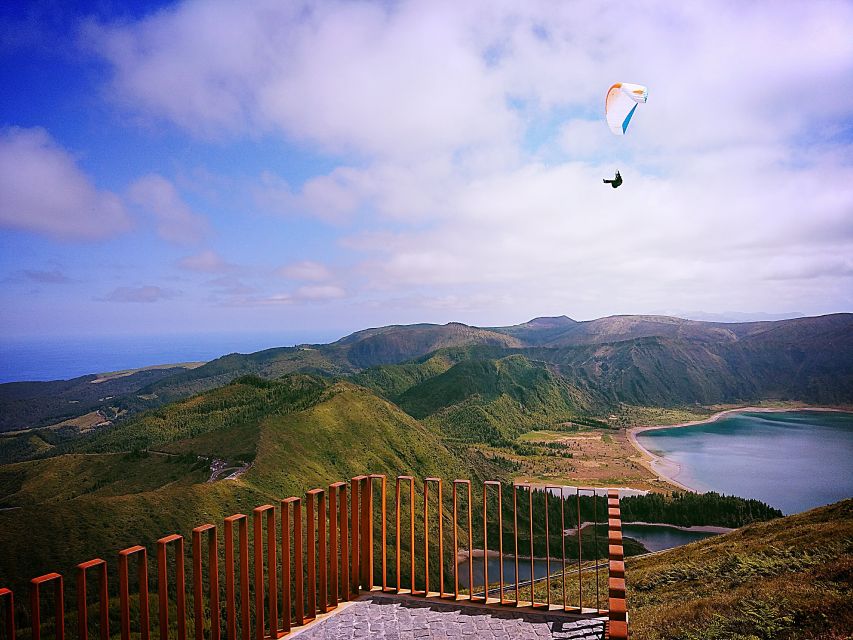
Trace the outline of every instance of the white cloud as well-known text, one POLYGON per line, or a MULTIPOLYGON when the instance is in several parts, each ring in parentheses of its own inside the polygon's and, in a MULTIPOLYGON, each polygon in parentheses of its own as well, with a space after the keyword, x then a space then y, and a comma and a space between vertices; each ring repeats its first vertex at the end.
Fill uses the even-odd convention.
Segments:
POLYGON ((75 158, 56 143, 43 128, 11 128, 0 130, 0 225, 70 240, 94 240, 107 238, 129 230, 133 224, 119 197, 108 191, 99 191, 79 166, 75 158))
POLYGON ((294 191, 286 180, 268 171, 262 173, 258 180, 249 187, 250 194, 256 205, 265 212, 286 216, 301 215, 309 215, 330 223, 340 223, 347 219, 358 207, 360 194, 356 192, 344 177, 348 170, 339 170, 330 175, 318 176, 307 181, 298 191, 294 191))
POLYGON ((320 263, 312 261, 301 261, 284 266, 278 270, 278 274, 285 278, 294 280, 311 281, 318 281, 329 280, 333 275, 330 269, 324 265, 320 263))
POLYGON ((238 6, 220 2, 184 2, 131 24, 88 24, 82 35, 84 42, 107 60, 115 70, 112 85, 115 97, 136 110, 166 118, 203 135, 240 134, 249 131, 278 131, 295 138, 311 140, 333 150, 345 150, 397 157, 436 151, 445 152, 462 145, 503 143, 517 119, 505 105, 500 78, 491 73, 477 48, 469 45, 470 28, 476 23, 475 11, 466 10, 464 22, 450 3, 405 2, 392 8, 377 4, 337 2, 312 3, 259 1, 238 6))
MULTIPOLYGON (((577 164, 527 167, 512 174, 499 174, 470 185, 458 193, 451 204, 457 215, 418 231, 354 234, 344 241, 345 246, 366 256, 359 275, 377 291, 441 290, 444 295, 467 299, 466 290, 503 298, 507 307, 585 309, 588 316, 610 313, 616 300, 626 312, 644 310, 671 300, 695 308, 791 309, 803 304, 826 305, 828 295, 835 305, 851 305, 849 255, 853 255, 853 189, 836 188, 831 196, 821 197, 820 181, 828 168, 821 166, 784 169, 759 165, 738 181, 726 168, 730 160, 724 155, 715 163, 704 157, 683 167, 681 182, 646 177, 630 165, 622 168, 627 184, 615 191, 599 182, 606 169, 577 164), (795 278, 825 278, 829 284, 795 291, 800 298, 785 298, 791 290, 783 275, 795 278), (834 220, 839 231, 830 242, 821 232, 834 220)), ((839 184, 853 184, 853 169, 834 169, 839 184)))
POLYGON ((335 285, 307 285, 298 288, 295 293, 295 298, 303 300, 326 300, 344 297, 346 293, 342 287, 335 285))
POLYGON ((294 190, 286 180, 269 171, 263 173, 250 187, 249 192, 255 204, 263 211, 284 216, 309 215, 327 223, 339 225, 345 222, 351 222, 357 212, 364 210, 375 211, 384 217, 405 220, 425 220, 449 214, 447 208, 449 193, 464 183, 465 176, 459 173, 463 170, 445 159, 435 158, 405 163, 378 163, 365 168, 346 166, 338 167, 328 174, 311 178, 299 189, 294 190))
POLYGON ((167 241, 182 244, 197 242, 204 238, 208 231, 208 225, 205 218, 193 212, 188 205, 184 202, 171 182, 157 174, 150 174, 139 179, 132 184, 129 190, 129 199, 141 207, 154 218, 158 234, 167 241))
MULTIPOLYGON (((90 26, 85 37, 113 68, 112 93, 145 116, 166 119, 197 134, 241 137, 278 136, 341 156, 341 167, 296 184, 272 172, 263 174, 252 195, 260 209, 351 225, 341 245, 364 258, 345 285, 350 296, 359 288, 433 308, 469 308, 472 300, 508 309, 582 310, 579 315, 664 308, 790 310, 853 306, 849 255, 853 255, 853 181, 849 129, 853 105, 853 42, 845 26, 853 23, 851 3, 696 2, 582 3, 407 0, 396 3, 303 2, 279 3, 271 0, 240 4, 186 1, 138 22, 90 26), (611 136, 601 120, 604 90, 616 80, 644 83, 651 92, 625 137, 611 136), (626 183, 616 191, 600 183, 618 167, 626 183)), ((248 299, 254 303, 286 303, 338 294, 317 289, 248 299)))
POLYGON ((816 117, 845 114, 853 99, 838 75, 849 73, 853 48, 846 25, 853 21, 853 8, 843 1, 806 5, 769 3, 699 2, 674 6, 663 1, 633 5, 473 2, 410 0, 388 5, 378 3, 257 1, 237 4, 187 0, 134 23, 87 25, 82 38, 113 67, 113 93, 137 109, 196 131, 239 134, 275 131, 337 150, 407 161, 418 155, 457 153, 475 147, 501 147, 518 142, 527 115, 539 115, 553 108, 574 109, 599 117, 605 88, 616 79, 649 85, 651 108, 644 113, 640 144, 715 145, 758 136, 768 141, 807 125, 816 117), (521 113, 510 106, 512 99, 526 105, 521 113))
POLYGON ((185 257, 178 261, 178 266, 183 269, 193 271, 208 273, 222 273, 236 270, 238 267, 224 260, 219 254, 212 250, 208 249, 194 255, 185 257))

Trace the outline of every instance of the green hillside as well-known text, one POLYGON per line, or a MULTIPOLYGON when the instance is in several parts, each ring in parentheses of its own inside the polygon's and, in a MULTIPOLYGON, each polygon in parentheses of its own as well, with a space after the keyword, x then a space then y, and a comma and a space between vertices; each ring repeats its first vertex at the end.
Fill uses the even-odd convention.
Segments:
POLYGON ((621 403, 649 406, 671 406, 680 404, 730 402, 761 397, 757 380, 741 374, 719 353, 719 349, 705 343, 658 337, 643 337, 615 343, 554 348, 540 348, 527 351, 533 357, 557 364, 562 375, 587 389, 595 391, 605 407, 613 407, 621 403))
MULTIPOLYGON (((520 325, 487 329, 455 323, 399 325, 363 330, 332 343, 270 349, 250 354, 229 354, 193 369, 152 370, 93 384, 94 376, 44 383, 13 383, 0 385, 0 433, 42 426, 97 410, 119 420, 226 384, 245 374, 271 379, 294 373, 328 376, 349 376, 387 398, 395 398, 463 360, 499 359, 514 354, 556 366, 550 370, 570 387, 583 391, 593 403, 590 409, 600 415, 612 413, 619 403, 666 407, 703 404, 755 402, 764 399, 788 399, 818 404, 853 405, 853 313, 769 322, 731 323, 701 322, 662 316, 614 316, 580 323, 565 317, 535 319, 520 325), (402 370, 387 366, 406 365, 402 370)), ((15 440, 0 443, 0 459, 12 460, 42 446, 39 442, 15 440)))
POLYGON ((110 406, 111 400, 132 393, 159 380, 187 372, 184 366, 148 368, 122 375, 104 376, 93 374, 67 380, 43 382, 17 382, 0 384, 0 432, 51 425, 66 419, 84 414, 98 408, 110 406))
POLYGON ((0 466, 0 508, 59 503, 83 496, 115 496, 145 492, 168 485, 185 486, 206 481, 208 475, 207 462, 197 460, 196 456, 184 457, 150 454, 131 453, 86 455, 75 454, 0 466))
POLYGON ((370 389, 387 398, 396 398, 414 386, 428 379, 441 374, 448 370, 456 361, 444 350, 440 350, 430 357, 422 361, 418 362, 394 365, 381 365, 370 368, 354 376, 353 381, 370 389))
POLYGON ((75 442, 65 455, 0 467, 0 504, 14 509, 0 510, 0 536, 4 541, 4 553, 0 555, 0 584, 23 588, 30 577, 51 569, 70 574, 74 563, 96 556, 112 557, 119 548, 139 543, 150 546, 159 536, 175 531, 189 537, 191 527, 291 495, 303 495, 306 490, 364 473, 409 474, 421 476, 505 478, 505 470, 473 452, 452 451, 443 445, 438 434, 365 388, 343 382, 333 384, 298 374, 275 382, 248 377, 211 392, 190 398, 75 442), (247 472, 237 480, 207 482, 209 457, 252 462, 247 472))
POLYGON ((722 640, 819 638, 830 639, 849 638, 853 630, 853 609, 850 605, 850 595, 853 590, 853 499, 770 522, 753 524, 733 532, 648 557, 628 560, 626 571, 632 637, 646 640, 683 639, 722 640))
POLYGON ((573 388, 557 375, 544 363, 531 361, 520 354, 494 360, 471 360, 460 362, 442 373, 409 388, 394 398, 398 405, 413 416, 439 426, 446 436, 463 440, 493 444, 511 442, 523 432, 568 420, 584 412, 591 405, 589 396, 573 388))
MULTIPOLYGON (((272 414, 299 410, 317 401, 327 384, 321 379, 303 375, 290 375, 277 380, 267 380, 253 376, 240 377, 231 384, 145 414, 140 417, 100 431, 89 438, 81 439, 71 445, 73 449, 88 452, 123 451, 157 448, 174 441, 193 438, 211 431, 258 424, 261 419, 272 414)), ((243 440, 241 450, 254 451, 255 442, 243 440)), ((232 450, 221 452, 231 456, 244 452, 232 450)))
POLYGON ((287 415, 269 417, 263 422, 255 461, 245 480, 262 489, 273 492, 297 493, 307 487, 322 486, 332 479, 346 479, 364 472, 384 473, 391 477, 408 474, 418 477, 433 475, 444 477, 481 477, 488 468, 485 460, 470 459, 463 461, 444 446, 438 433, 428 428, 366 389, 341 381, 328 389, 321 401, 307 410, 287 415))
POLYGON ((146 408, 161 403, 168 402, 222 386, 241 376, 254 375, 268 379, 273 379, 296 372, 334 374, 351 372, 351 368, 342 365, 317 349, 298 347, 281 347, 248 354, 229 354, 213 360, 198 368, 181 372, 140 388, 135 399, 130 399, 133 406, 146 408))

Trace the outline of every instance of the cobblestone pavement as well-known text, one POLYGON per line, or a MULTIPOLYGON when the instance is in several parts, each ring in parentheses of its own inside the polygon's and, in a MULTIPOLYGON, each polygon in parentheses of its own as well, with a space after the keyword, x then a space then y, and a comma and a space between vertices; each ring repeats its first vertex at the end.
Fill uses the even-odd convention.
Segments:
POLYGON ((464 640, 601 640, 604 636, 604 621, 600 619, 574 620, 569 618, 461 605, 383 596, 370 597, 356 602, 299 634, 297 640, 344 640, 365 638, 381 640, 416 640, 457 638, 464 640))

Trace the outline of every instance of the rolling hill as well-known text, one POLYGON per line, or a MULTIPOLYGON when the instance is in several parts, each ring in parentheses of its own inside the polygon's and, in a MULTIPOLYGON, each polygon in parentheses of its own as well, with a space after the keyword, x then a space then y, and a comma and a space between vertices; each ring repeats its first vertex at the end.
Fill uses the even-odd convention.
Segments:
POLYGON ((469 360, 459 362, 440 374, 416 384, 393 398, 395 402, 409 414, 439 427, 446 437, 468 441, 492 444, 506 444, 516 439, 521 433, 572 419, 586 412, 592 404, 591 398, 554 373, 548 364, 532 361, 519 353, 499 359, 469 360))
POLYGON ((251 376, 62 445, 63 455, 0 466, 0 531, 5 546, 0 558, 0 583, 22 588, 28 578, 50 569, 70 573, 74 562, 100 555, 112 555, 120 548, 136 543, 151 545, 161 535, 173 531, 189 536, 191 527, 291 495, 303 495, 306 490, 367 472, 449 477, 506 478, 506 469, 474 452, 449 450, 438 433, 361 386, 295 374, 274 382, 251 376), (247 472, 235 480, 206 482, 212 458, 251 463, 247 472))
MULTIPOLYGON (((701 322, 661 316, 616 316, 579 323, 567 317, 539 318, 511 327, 478 328, 456 323, 442 325, 424 324, 366 329, 329 344, 274 348, 251 354, 229 354, 196 368, 146 372, 96 385, 88 378, 47 383, 13 383, 0 385, 0 432, 26 429, 99 410, 131 415, 220 386, 248 373, 270 379, 297 372, 325 376, 348 376, 390 398, 401 396, 408 388, 467 360, 497 360, 513 354, 550 365, 550 372, 591 403, 583 409, 603 415, 622 403, 671 407, 697 404, 746 402, 764 399, 787 399, 835 405, 853 404, 853 313, 832 315, 767 322, 733 323, 701 322)), ((44 447, 40 442, 0 442, 0 450, 32 450, 44 447)))
POLYGON ((630 559, 626 566, 628 606, 631 613, 632 637, 656 640, 691 638, 710 640, 757 638, 779 640, 806 638, 840 639, 849 637, 853 629, 853 609, 849 606, 853 583, 853 500, 846 501, 768 522, 753 524, 730 533, 643 558, 630 559))

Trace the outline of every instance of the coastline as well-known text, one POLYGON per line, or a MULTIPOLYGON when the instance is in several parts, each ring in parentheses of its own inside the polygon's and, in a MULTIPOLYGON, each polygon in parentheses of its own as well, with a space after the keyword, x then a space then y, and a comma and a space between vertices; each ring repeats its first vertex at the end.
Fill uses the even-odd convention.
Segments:
POLYGON ((687 485, 674 478, 681 472, 681 465, 676 462, 655 454, 640 444, 636 437, 640 432, 655 430, 687 427, 713 423, 724 417, 739 413, 780 413, 802 411, 835 412, 848 413, 843 409, 824 407, 801 407, 791 408, 753 407, 749 406, 721 411, 705 419, 685 422, 669 425, 637 426, 628 428, 627 433, 628 440, 641 455, 640 463, 654 473, 659 480, 684 490, 699 493, 703 491, 687 485))

